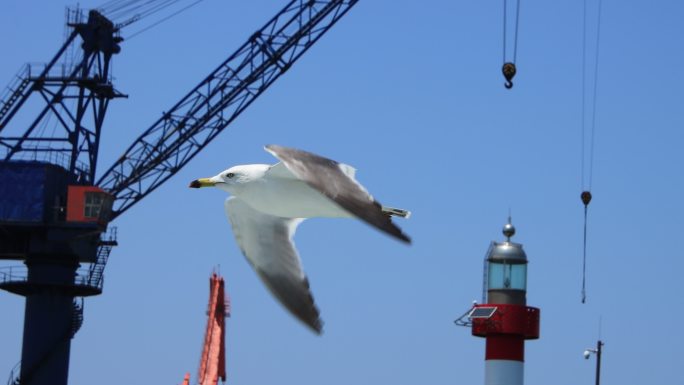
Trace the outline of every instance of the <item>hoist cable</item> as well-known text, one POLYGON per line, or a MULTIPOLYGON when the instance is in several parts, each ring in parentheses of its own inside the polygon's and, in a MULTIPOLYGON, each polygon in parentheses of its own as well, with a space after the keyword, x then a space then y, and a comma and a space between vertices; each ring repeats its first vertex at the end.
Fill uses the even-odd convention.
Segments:
POLYGON ((139 2, 139 0, 125 0, 123 1, 111 2, 106 5, 99 8, 98 9, 109 17, 115 19, 121 16, 122 18, 127 13, 129 8, 139 2))
POLYGON ((126 9, 124 13, 116 18, 122 19, 125 17, 129 19, 123 22, 125 24, 130 24, 132 20, 138 21, 146 17, 162 10, 170 6, 179 1, 180 0, 149 0, 134 7, 129 9, 126 9))
POLYGON ((508 1, 504 0, 503 3, 503 59, 502 73, 506 81, 505 86, 508 90, 513 87, 512 80, 517 71, 516 66, 518 38, 519 23, 520 7, 520 0, 515 0, 515 15, 513 39, 512 57, 512 61, 507 61, 508 47, 508 1))
POLYGON ((127 37, 127 41, 138 35, 154 27, 183 12, 199 3, 204 0, 197 0, 192 3, 163 18, 152 24, 142 29, 127 37))
POLYGON ((595 54, 594 71, 593 97, 592 110, 591 132, 590 143, 589 176, 589 190, 591 189, 593 176, 594 141, 595 135, 596 112, 597 98, 598 71, 599 59, 599 54, 601 23, 601 18, 602 0, 598 0, 598 13, 595 54))
POLYGON ((586 83, 587 75, 587 11, 586 0, 584 0, 583 42, 583 46, 582 59, 583 63, 582 68, 582 107, 581 111, 582 125, 582 177, 582 189, 591 190, 593 177, 594 141, 595 135, 597 102, 598 76, 600 45, 601 15, 602 0, 598 0, 597 28, 594 55, 592 89, 590 117, 589 134, 589 146, 588 150, 586 149, 587 143, 587 138, 586 134, 587 128, 587 87, 586 83), (587 152, 588 154, 588 165, 587 162, 587 152))
POLYGON ((119 0, 106 3, 97 9, 120 26, 126 26, 171 7, 182 0, 119 0))
POLYGON ((593 174, 594 144, 596 120, 597 92, 600 37, 601 17, 601 10, 602 0, 598 0, 598 8, 596 38, 594 57, 593 87, 591 105, 591 118, 589 146, 589 162, 588 166, 585 163, 587 157, 586 150, 586 113, 587 89, 586 84, 587 72, 586 70, 587 64, 587 2, 588 1, 584 0, 583 18, 582 51, 582 111, 581 115, 582 121, 581 128, 582 132, 581 161, 581 178, 582 188, 581 199, 584 205, 583 251, 581 303, 586 303, 586 276, 587 238, 588 206, 592 198, 591 189, 593 174), (585 177, 585 171, 588 167, 588 183, 585 177))
POLYGON ((583 14, 582 43, 582 71, 581 104, 581 186, 584 191, 585 185, 585 157, 586 159, 585 149, 586 137, 585 139, 586 113, 586 33, 587 15, 586 17, 587 9, 586 0, 584 0, 583 14))
POLYGON ((516 5, 516 10, 515 31, 514 38, 513 59, 513 63, 516 63, 517 59, 518 34, 519 25, 520 5, 520 0, 516 0, 517 4, 516 5))
POLYGON ((163 1, 159 4, 154 6, 149 9, 142 11, 135 15, 133 16, 139 16, 140 19, 153 14, 162 10, 176 3, 181 0, 167 0, 163 1))
MULTIPOLYGON (((582 60, 582 95, 581 100, 582 104, 581 113, 581 137, 582 141, 581 150, 581 182, 583 193, 584 195, 585 187, 585 160, 586 156, 585 151, 585 146, 586 140, 585 136, 586 107, 586 52, 587 18, 587 1, 583 0, 583 7, 582 60)), ((583 244, 582 271, 581 298, 582 305, 586 302, 586 256, 588 204, 584 204, 584 211, 583 244)))
MULTIPOLYGON (((516 5, 514 29, 513 44, 513 58, 512 63, 516 63, 517 57, 518 34, 519 26, 520 4, 520 0, 516 0, 516 5)), ((503 21, 503 62, 506 63, 507 51, 507 35, 508 25, 507 21, 508 17, 508 0, 504 0, 503 21)))
POLYGON ((585 205, 584 210, 584 230, 583 253, 583 258, 582 277, 582 281, 581 302, 584 303, 586 302, 586 257, 587 235, 587 223, 588 209, 588 205, 585 205))
POLYGON ((503 3, 503 51, 502 60, 505 64, 506 60, 507 32, 507 0, 504 0, 503 3))

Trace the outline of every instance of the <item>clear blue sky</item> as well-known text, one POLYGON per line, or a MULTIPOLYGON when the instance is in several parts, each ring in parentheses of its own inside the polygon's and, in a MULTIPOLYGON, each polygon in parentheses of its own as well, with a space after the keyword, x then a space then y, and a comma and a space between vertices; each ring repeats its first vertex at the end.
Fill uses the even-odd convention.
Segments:
MULTIPOLYGON (((484 341, 452 323, 481 293, 483 256, 491 240, 502 240, 501 230, 509 210, 529 258, 528 304, 541 308, 541 339, 526 343, 526 384, 593 384, 595 360, 583 360, 582 350, 595 345, 602 319, 603 384, 677 383, 681 378, 683 330, 681 326, 684 260, 681 249, 684 187, 683 37, 684 2, 604 0, 596 122, 596 142, 588 250, 588 303, 580 304, 582 226, 581 181, 581 74, 582 1, 522 1, 517 74, 513 90, 504 89, 501 73, 502 1, 361 1, 326 36, 181 172, 113 223, 119 230, 119 243, 107 266, 104 295, 85 300, 85 325, 72 342, 70 384, 178 384, 188 370, 195 380, 204 330, 209 274, 219 264, 234 306, 227 333, 229 384, 480 384, 484 376, 484 341), (234 164, 274 162, 261 146, 272 143, 301 148, 357 166, 357 178, 383 203, 413 210, 411 219, 398 222, 415 241, 410 248, 356 221, 313 219, 300 226, 296 240, 326 327, 319 338, 296 321, 273 300, 238 251, 223 211, 224 192, 187 189, 189 180, 213 175, 234 164)), ((145 129, 230 54, 285 3, 206 0, 186 13, 124 43, 114 61, 116 87, 131 98, 112 102, 102 139, 100 173, 145 129)), ((64 2, 58 1, 10 1, 0 11, 0 83, 6 84, 24 62, 48 62, 62 43, 64 2)), ((0 295, 0 379, 20 360, 24 299, 2 291, 0 295)), ((102 2, 80 1, 84 9, 102 2)))

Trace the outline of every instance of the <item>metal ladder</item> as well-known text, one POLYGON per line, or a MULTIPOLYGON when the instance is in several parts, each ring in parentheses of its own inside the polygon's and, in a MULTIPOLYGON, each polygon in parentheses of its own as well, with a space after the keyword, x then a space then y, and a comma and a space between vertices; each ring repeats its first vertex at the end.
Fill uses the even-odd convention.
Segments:
POLYGON ((117 227, 112 227, 101 237, 98 249, 96 262, 91 265, 87 281, 90 286, 101 287, 103 276, 103 272, 113 247, 118 245, 117 238, 117 227))
POLYGON ((16 101, 22 97, 26 88, 30 82, 30 65, 26 64, 21 69, 14 77, 13 79, 7 87, 3 96, 0 100, 0 122, 10 110, 16 101))

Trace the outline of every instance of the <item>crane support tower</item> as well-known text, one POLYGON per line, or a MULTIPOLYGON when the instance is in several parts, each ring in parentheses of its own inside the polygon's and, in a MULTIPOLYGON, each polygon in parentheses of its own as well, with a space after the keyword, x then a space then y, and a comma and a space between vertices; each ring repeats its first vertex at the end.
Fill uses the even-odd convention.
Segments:
POLYGON ((468 315, 472 325, 472 335, 486 339, 485 362, 485 385, 522 385, 524 381, 524 351, 525 339, 539 339, 540 309, 526 305, 527 264, 528 260, 521 244, 511 242, 510 238, 515 234, 515 229, 510 222, 504 226, 503 233, 508 239, 504 242, 492 242, 486 256, 484 273, 486 292, 486 297, 483 304, 476 304, 471 310, 468 315))
MULTIPOLYGON (((220 379, 222 382, 226 382, 226 369, 225 336, 226 332, 225 323, 225 318, 230 316, 230 302, 229 298, 225 293, 224 279, 214 272, 210 278, 210 291, 208 308, 207 313, 208 317, 200 363, 198 377, 198 383, 201 385, 216 385, 220 379)), ((189 385, 190 379, 190 375, 186 374, 184 378, 183 385, 189 385)))
POLYGON ((71 29, 64 44, 50 62, 43 66, 25 66, 0 96, 0 260, 24 260, 24 266, 0 269, 0 289, 26 297, 23 343, 19 373, 10 373, 11 385, 67 385, 70 341, 83 323, 83 302, 73 298, 102 294, 104 268, 112 248, 117 245, 116 230, 108 224, 178 172, 292 65, 356 4, 358 0, 291 0, 261 28, 249 36, 248 40, 140 136, 96 182, 100 136, 110 100, 126 96, 115 89, 112 83, 111 58, 121 50, 120 28, 126 25, 109 19, 104 11, 92 10, 85 14, 79 10, 67 12, 67 24, 71 29), (42 106, 26 126, 15 117, 26 110, 32 95, 42 106))
POLYGON ((8 90, 0 104, 0 151, 4 150, 4 159, 0 161, 0 260, 23 260, 25 265, 20 268, 11 267, 0 270, 0 288, 25 297, 25 313, 23 341, 19 376, 12 373, 11 384, 43 384, 66 385, 68 376, 70 341, 83 322, 83 301, 74 301, 76 297, 97 295, 102 292, 103 272, 111 247, 116 245, 115 235, 105 237, 113 196, 92 184, 96 167, 100 132, 109 101, 123 95, 116 91, 111 83, 110 60, 120 50, 118 30, 113 23, 97 11, 91 11, 85 16, 79 9, 68 14, 67 22, 72 31, 55 57, 45 66, 25 66, 8 90), (43 105, 22 136, 13 135, 7 124, 33 95, 42 96, 43 105), (42 137, 41 130, 50 118, 57 122, 54 134, 42 137), (80 59, 72 60, 69 55, 79 39, 81 48, 80 59), (88 268, 78 268, 87 263, 88 268))

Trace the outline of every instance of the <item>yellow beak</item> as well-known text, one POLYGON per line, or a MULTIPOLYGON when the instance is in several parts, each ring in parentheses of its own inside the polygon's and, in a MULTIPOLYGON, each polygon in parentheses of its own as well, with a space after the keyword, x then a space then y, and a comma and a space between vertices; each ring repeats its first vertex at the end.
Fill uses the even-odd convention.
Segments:
POLYGON ((191 188, 211 187, 215 186, 215 182, 211 181, 210 178, 201 178, 191 182, 189 186, 191 188))

